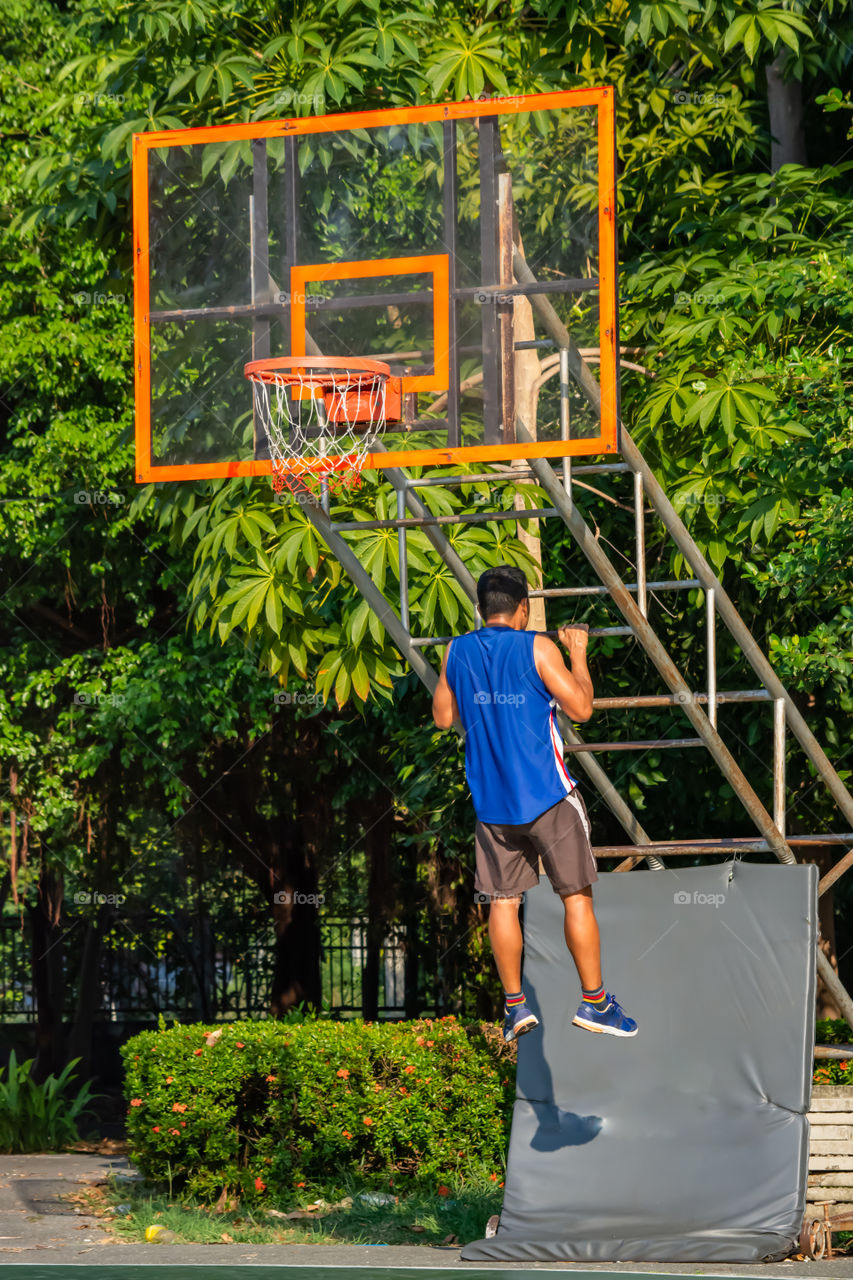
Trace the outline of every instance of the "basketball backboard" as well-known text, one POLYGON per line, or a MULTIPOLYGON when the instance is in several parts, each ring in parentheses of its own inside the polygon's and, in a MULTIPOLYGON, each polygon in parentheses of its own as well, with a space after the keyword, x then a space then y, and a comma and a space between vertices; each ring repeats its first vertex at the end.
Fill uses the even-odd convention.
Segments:
POLYGON ((403 420, 388 427, 384 452, 370 455, 368 466, 422 466, 617 452, 618 446, 618 314, 616 284, 614 90, 604 87, 515 97, 139 134, 133 140, 137 480, 145 481, 269 474, 270 450, 243 371, 247 362, 268 357, 364 357, 386 362, 403 384, 403 420), (601 413, 573 388, 561 424, 559 354, 536 310, 545 297, 600 380, 601 413), (537 281, 518 284, 513 255, 521 254, 537 281), (536 433, 535 443, 516 440, 516 414, 536 433))

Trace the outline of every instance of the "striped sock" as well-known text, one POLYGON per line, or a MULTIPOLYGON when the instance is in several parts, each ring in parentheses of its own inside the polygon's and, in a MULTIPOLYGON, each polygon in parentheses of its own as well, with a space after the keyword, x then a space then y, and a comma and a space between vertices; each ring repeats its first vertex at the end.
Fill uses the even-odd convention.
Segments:
POLYGON ((525 997, 523 991, 514 994, 505 992, 505 1008, 507 1012, 525 1002, 525 997))
POLYGON ((607 1003, 607 994, 603 985, 596 990, 590 991, 582 989, 583 1002, 591 1005, 599 1011, 603 1011, 607 1003))

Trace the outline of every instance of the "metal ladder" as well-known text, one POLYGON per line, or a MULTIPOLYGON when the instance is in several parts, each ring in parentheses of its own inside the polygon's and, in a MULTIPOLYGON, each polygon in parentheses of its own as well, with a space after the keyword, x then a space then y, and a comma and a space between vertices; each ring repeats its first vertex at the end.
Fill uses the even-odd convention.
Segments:
MULTIPOLYGON (((448 567, 472 603, 472 624, 476 626, 476 585, 472 575, 445 537, 442 524, 473 524, 504 520, 561 518, 595 572, 597 585, 545 588, 530 593, 552 599, 608 595, 625 618, 622 626, 593 628, 591 635, 632 635, 651 659, 669 692, 594 699, 595 709, 624 711, 665 706, 681 707, 696 734, 692 737, 587 743, 561 715, 561 726, 567 752, 576 755, 585 772, 628 836, 631 844, 596 846, 597 856, 622 858, 615 870, 629 870, 644 860, 654 869, 662 869, 667 855, 772 852, 782 863, 796 863, 794 848, 817 841, 843 846, 845 853, 819 884, 821 895, 853 864, 853 799, 631 438, 623 428, 621 443, 623 460, 563 468, 560 476, 545 459, 530 459, 525 469, 416 479, 396 467, 384 472, 398 495, 395 519, 333 522, 325 502, 299 495, 305 514, 382 623, 393 643, 431 693, 438 675, 422 650, 449 642, 450 636, 412 636, 409 617, 407 530, 422 529, 442 563, 448 567), (758 830, 755 839, 653 841, 594 755, 606 751, 690 748, 706 746, 758 830), (621 473, 632 476, 637 581, 624 582, 573 502, 572 485, 580 476, 621 473), (653 591, 704 590, 708 657, 705 689, 690 689, 648 619, 648 596, 653 591), (773 704, 773 814, 769 814, 717 731, 718 709, 721 704, 763 701, 773 704), (815 836, 785 837, 785 744, 790 730, 830 792, 851 830, 815 836), (418 491, 429 487, 500 481, 502 476, 515 483, 528 478, 544 489, 552 505, 524 510, 510 509, 434 516, 425 508, 418 491), (343 536, 351 530, 396 529, 400 554, 400 599, 397 611, 377 587, 343 536), (647 581, 645 554, 645 504, 647 499, 694 574, 687 579, 647 581), (716 635, 718 620, 724 623, 754 671, 762 687, 721 691, 717 688, 716 635)), ((823 952, 818 948, 818 973, 853 1027, 853 1002, 823 952)), ((519 439, 529 434, 519 420, 519 439)))

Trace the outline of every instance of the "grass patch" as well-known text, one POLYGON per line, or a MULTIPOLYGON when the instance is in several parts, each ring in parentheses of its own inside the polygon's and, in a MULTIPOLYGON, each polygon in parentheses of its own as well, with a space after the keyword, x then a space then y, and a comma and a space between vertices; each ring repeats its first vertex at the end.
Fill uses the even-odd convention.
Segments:
POLYGON ((504 1191, 496 1181, 469 1179, 441 1186, 442 1194, 421 1189, 400 1190, 392 1203, 383 1202, 391 1193, 357 1182, 304 1189, 291 1204, 217 1207, 191 1196, 173 1198, 145 1184, 112 1180, 74 1196, 74 1201, 99 1218, 106 1231, 125 1242, 142 1242, 151 1226, 163 1228, 166 1242, 212 1244, 314 1243, 319 1244, 463 1244, 482 1237, 488 1217, 500 1212, 504 1191), (283 1214, 300 1211, 311 1215, 294 1220, 285 1220, 283 1214), (308 1208, 320 1199, 330 1207, 313 1212, 308 1208))

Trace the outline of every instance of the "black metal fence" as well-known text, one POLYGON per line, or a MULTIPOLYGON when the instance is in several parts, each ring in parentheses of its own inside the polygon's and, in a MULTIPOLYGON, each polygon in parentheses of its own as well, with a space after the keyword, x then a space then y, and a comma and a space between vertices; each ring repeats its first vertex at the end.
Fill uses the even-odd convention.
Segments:
MULTIPOLYGON (((215 928, 210 919, 172 917, 144 930, 123 919, 105 934, 99 970, 99 1020, 117 1022, 176 1017, 181 1019, 226 1020, 267 1015, 274 952, 272 929, 253 930, 251 940, 215 928)), ((364 983, 367 954, 367 919, 360 917, 345 919, 320 919, 322 1004, 332 1016, 361 1016, 369 1002, 364 983)), ((25 919, 0 919, 0 1023, 28 1023, 36 1020, 32 943, 25 919)), ((404 1016, 405 963, 406 941, 401 927, 391 925, 379 953, 378 1016, 395 1019, 404 1016)), ((79 917, 63 923, 62 942, 67 1018, 73 1015, 83 931, 79 917)))

